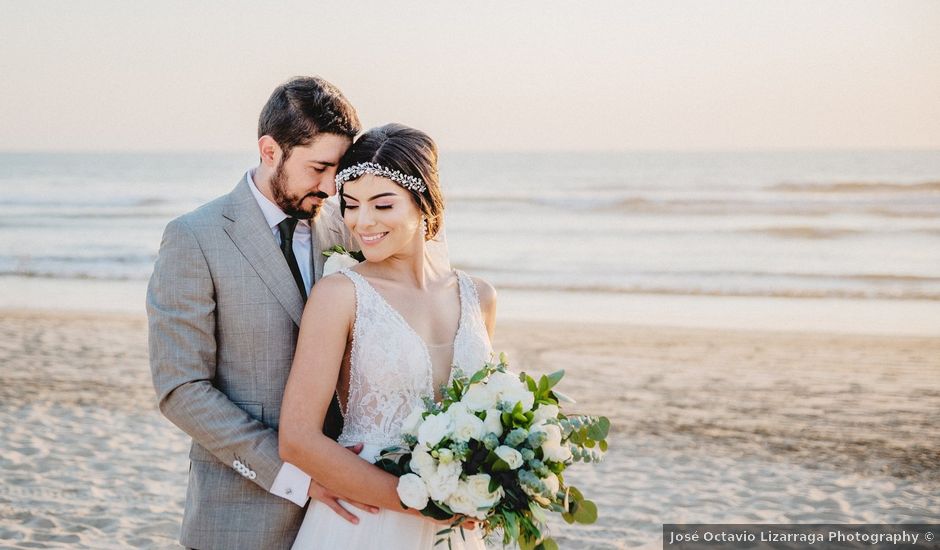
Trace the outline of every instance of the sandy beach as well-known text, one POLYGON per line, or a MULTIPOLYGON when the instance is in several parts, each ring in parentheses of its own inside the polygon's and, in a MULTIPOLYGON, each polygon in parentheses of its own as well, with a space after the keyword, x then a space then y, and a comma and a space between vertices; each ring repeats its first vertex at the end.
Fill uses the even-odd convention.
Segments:
MULTIPOLYGON (((552 529, 563 548, 626 548, 655 544, 663 522, 933 522, 940 518, 940 338, 656 327, 607 324, 502 322, 495 347, 508 352, 515 369, 538 372, 567 369, 562 389, 578 399, 578 411, 609 414, 614 425, 611 449, 601 466, 575 466, 568 479, 598 501, 602 513, 596 525, 575 528, 557 522, 552 529)), ((0 316, 0 425, 4 450, 0 455, 0 541, 4 547, 174 548, 186 484, 188 438, 158 414, 150 385, 146 343, 146 321, 142 316, 6 310, 0 316)))

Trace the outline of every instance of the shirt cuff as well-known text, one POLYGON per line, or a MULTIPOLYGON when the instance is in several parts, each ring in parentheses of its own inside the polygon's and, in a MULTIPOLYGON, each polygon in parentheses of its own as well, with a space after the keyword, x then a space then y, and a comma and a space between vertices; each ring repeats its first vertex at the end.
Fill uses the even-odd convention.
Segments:
POLYGON ((288 500, 301 507, 305 506, 308 499, 308 493, 311 477, 295 466, 287 462, 284 462, 270 489, 270 493, 288 500))

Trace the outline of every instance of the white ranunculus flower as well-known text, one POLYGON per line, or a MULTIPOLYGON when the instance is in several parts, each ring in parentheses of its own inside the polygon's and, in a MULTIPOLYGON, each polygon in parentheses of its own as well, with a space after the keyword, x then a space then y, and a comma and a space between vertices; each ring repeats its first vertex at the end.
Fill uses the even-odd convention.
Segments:
POLYGON ((434 447, 443 439, 452 434, 452 417, 445 413, 440 413, 425 418, 418 430, 418 441, 420 445, 424 445, 429 449, 434 447))
POLYGON ((411 470, 422 477, 428 477, 435 474, 437 470, 437 461, 424 448, 419 445, 413 450, 410 463, 411 470))
POLYGON ((444 502, 456 491, 459 479, 462 469, 462 464, 458 461, 454 461, 446 464, 440 464, 433 475, 425 477, 423 475, 430 497, 434 500, 444 502))
POLYGON ((409 508, 420 510, 424 509, 428 505, 429 494, 423 479, 416 474, 410 473, 399 478, 397 488, 397 492, 402 503, 409 508))
POLYGON ((497 456, 509 465, 510 469, 514 470, 522 466, 524 461, 520 452, 513 448, 505 445, 501 445, 494 450, 497 456))
POLYGON ((558 406, 549 404, 541 404, 534 412, 533 423, 539 423, 549 419, 556 419, 560 411, 558 406))
POLYGON ((458 442, 466 442, 473 439, 481 440, 484 434, 484 422, 471 412, 465 409, 458 409, 453 416, 454 420, 453 439, 458 442))
POLYGON ((489 389, 487 384, 479 383, 470 386, 465 394, 461 399, 461 403, 471 410, 476 411, 481 411, 496 407, 497 402, 493 394, 489 389))
POLYGON ((340 253, 333 253, 325 260, 322 277, 324 277, 337 272, 343 269, 352 267, 358 265, 359 261, 349 255, 340 253))
POLYGON ((501 412, 496 409, 487 409, 484 424, 484 435, 488 433, 493 433, 498 437, 502 435, 503 431, 503 428, 501 420, 501 412))
POLYGON ((422 415, 426 410, 423 403, 419 402, 415 406, 410 413, 404 420, 402 424, 402 433, 417 436, 418 434, 418 430, 422 422, 422 415))

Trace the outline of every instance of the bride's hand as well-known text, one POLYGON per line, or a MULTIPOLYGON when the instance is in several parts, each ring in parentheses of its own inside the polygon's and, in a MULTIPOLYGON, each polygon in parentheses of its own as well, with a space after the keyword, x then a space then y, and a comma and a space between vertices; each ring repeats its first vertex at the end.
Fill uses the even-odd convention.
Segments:
MULTIPOLYGON (((359 520, 357 516, 351 513, 338 502, 341 496, 334 493, 311 478, 310 485, 308 491, 308 496, 323 503, 343 518, 353 524, 358 524, 359 520)), ((378 513, 380 508, 349 500, 344 498, 344 501, 359 509, 369 513, 378 513)), ((363 445, 361 444, 346 448, 357 455, 361 452, 363 445)))

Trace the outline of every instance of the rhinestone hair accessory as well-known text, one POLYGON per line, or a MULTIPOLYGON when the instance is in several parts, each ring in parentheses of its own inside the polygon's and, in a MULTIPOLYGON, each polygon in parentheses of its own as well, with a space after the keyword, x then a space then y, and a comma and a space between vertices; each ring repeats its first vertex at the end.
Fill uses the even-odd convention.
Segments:
POLYGON ((420 193, 424 192, 428 189, 422 179, 405 174, 397 170, 392 169, 373 162, 362 162, 349 167, 339 172, 335 178, 338 193, 342 193, 343 184, 348 181, 358 178, 364 174, 369 173, 373 175, 390 179, 394 181, 404 188, 420 193))

